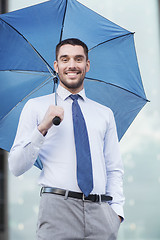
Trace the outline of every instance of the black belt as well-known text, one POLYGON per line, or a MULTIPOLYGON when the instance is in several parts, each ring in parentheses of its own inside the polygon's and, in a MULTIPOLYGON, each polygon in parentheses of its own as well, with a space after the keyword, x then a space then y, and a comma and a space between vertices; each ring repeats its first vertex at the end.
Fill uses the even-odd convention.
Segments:
POLYGON ((76 192, 70 191, 65 190, 56 188, 46 187, 42 187, 41 192, 41 194, 45 193, 49 193, 65 196, 66 198, 69 197, 73 198, 82 199, 84 202, 84 200, 88 200, 94 202, 98 202, 103 201, 101 202, 111 201, 112 199, 112 197, 110 196, 94 194, 91 194, 87 197, 85 197, 83 193, 76 192))

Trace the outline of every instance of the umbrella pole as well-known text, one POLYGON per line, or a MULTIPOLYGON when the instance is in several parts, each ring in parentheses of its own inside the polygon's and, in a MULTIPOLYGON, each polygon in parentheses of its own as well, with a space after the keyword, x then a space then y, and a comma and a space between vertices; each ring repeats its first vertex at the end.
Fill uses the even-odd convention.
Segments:
MULTIPOLYGON (((55 106, 57 106, 57 94, 58 80, 57 76, 56 75, 53 79, 54 83, 54 87, 55 97, 55 106)), ((59 125, 61 121, 60 117, 56 116, 55 116, 52 121, 54 125, 58 126, 59 125)))

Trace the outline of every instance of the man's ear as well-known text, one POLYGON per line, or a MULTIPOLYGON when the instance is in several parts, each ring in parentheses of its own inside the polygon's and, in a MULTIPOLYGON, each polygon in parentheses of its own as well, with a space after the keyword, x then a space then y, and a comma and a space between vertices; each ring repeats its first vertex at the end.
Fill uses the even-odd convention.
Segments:
POLYGON ((90 69, 90 60, 88 58, 86 66, 86 71, 87 73, 90 69))
POLYGON ((54 61, 54 69, 58 74, 58 65, 57 61, 54 61))

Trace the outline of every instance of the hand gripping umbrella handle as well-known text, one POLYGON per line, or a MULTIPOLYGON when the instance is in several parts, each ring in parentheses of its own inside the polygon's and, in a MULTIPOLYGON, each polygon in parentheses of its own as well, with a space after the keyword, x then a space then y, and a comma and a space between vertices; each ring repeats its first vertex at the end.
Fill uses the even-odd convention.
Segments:
MULTIPOLYGON (((57 92, 58 78, 56 77, 52 80, 54 80, 55 96, 55 106, 57 106, 57 92)), ((56 116, 55 116, 52 121, 54 125, 58 126, 59 125, 61 121, 60 117, 56 116)))

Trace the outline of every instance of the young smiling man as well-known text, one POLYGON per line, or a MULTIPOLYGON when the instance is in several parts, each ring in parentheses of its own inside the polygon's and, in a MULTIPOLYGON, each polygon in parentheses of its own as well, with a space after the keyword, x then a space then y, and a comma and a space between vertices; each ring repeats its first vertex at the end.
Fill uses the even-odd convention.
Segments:
POLYGON ((55 70, 58 74, 60 82, 57 91, 57 98, 58 106, 54 106, 54 94, 29 100, 22 111, 15 140, 9 156, 9 166, 14 175, 19 176, 32 167, 38 156, 42 162, 43 166, 39 179, 39 183, 42 187, 37 232, 37 239, 42 240, 83 239, 116 240, 120 223, 123 218, 123 209, 124 199, 122 185, 123 167, 119 149, 116 128, 113 114, 110 109, 87 98, 83 87, 85 74, 90 70, 90 62, 88 58, 88 48, 83 42, 77 39, 66 39, 57 45, 56 50, 56 60, 54 63, 55 70), (78 102, 86 123, 89 141, 92 165, 93 183, 93 187, 89 195, 86 198, 78 184, 77 175, 77 162, 72 115, 72 105, 73 101, 70 95, 74 95, 78 94, 78 102), (52 121, 55 116, 60 117, 61 121, 60 126, 54 126, 52 121))

